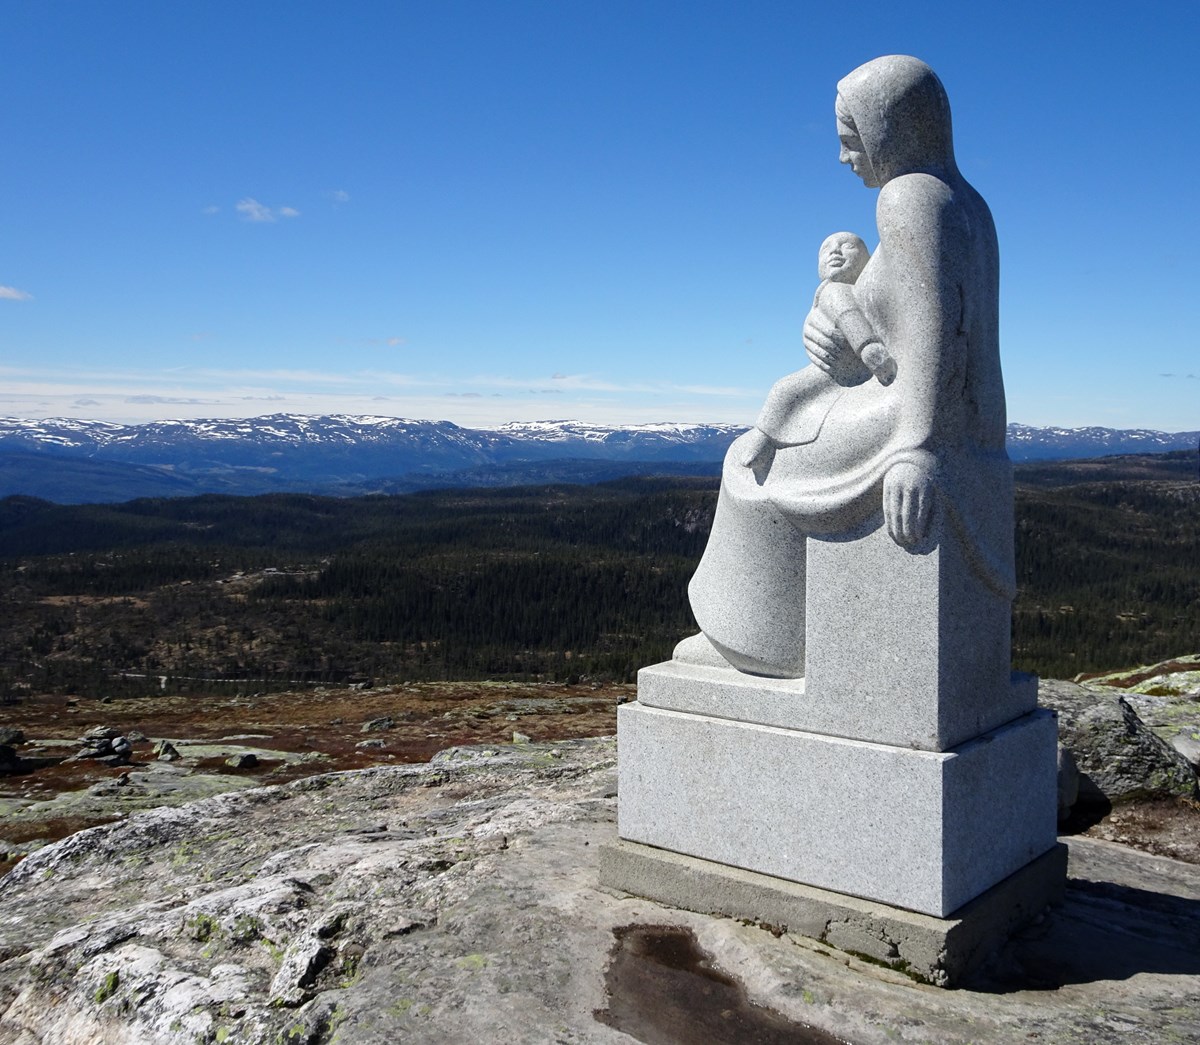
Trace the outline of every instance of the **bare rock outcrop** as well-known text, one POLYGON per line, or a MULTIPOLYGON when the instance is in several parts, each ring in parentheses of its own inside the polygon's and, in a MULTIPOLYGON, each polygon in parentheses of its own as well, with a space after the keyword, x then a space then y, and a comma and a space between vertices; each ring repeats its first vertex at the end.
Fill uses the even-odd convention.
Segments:
POLYGON ((615 743, 610 739, 447 750, 427 764, 358 770, 220 795, 182 807, 157 809, 74 835, 32 854, 0 883, 0 1041, 29 1045, 249 1042, 332 1043, 507 1041, 516 1043, 723 1040, 710 1032, 736 1018, 743 1041, 758 1021, 795 1030, 796 1040, 862 1042, 982 1042, 1027 1045, 1032 1027, 1046 1041, 1115 1045, 1135 1034, 1145 1040, 1195 1040, 1200 1034, 1200 868, 1090 840, 1072 840, 1071 884, 1065 904, 1008 946, 970 989, 944 992, 790 934, 781 926, 759 926, 683 912, 597 888, 598 849, 614 836, 615 743), (676 942, 695 944, 698 973, 678 967, 676 942), (732 994, 714 994, 718 979, 732 994))

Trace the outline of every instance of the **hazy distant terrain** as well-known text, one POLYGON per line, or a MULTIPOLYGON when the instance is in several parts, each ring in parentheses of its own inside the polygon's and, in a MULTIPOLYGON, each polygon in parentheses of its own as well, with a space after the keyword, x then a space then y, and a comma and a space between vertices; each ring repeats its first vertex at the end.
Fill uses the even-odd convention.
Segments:
MULTIPOLYGON (((23 494, 63 504, 124 501, 136 498, 222 493, 245 495, 274 492, 305 492, 341 496, 461 487, 486 487, 553 482, 598 482, 627 476, 665 474, 716 475, 728 444, 745 429, 739 426, 659 423, 633 426, 600 426, 571 421, 512 423, 493 430, 462 428, 451 423, 380 417, 278 415, 241 420, 165 421, 136 425, 69 419, 0 419, 0 495, 23 494)), ((1142 430, 1036 428, 1013 423, 1007 435, 1013 461, 1062 459, 1195 449, 1200 432, 1166 433, 1142 430)))
MULTIPOLYGON (((639 478, 593 485, 553 485, 350 498, 294 494, 147 499, 118 505, 61 506, 26 497, 0 498, 0 695, 36 690, 90 694, 239 687, 282 688, 295 682, 478 678, 631 680, 639 666, 667 657, 676 640, 694 631, 685 589, 706 541, 718 488, 716 478, 639 478)), ((1018 466, 1017 539, 1019 596, 1014 608, 1014 662, 1049 678, 1107 670, 1195 651, 1200 621, 1200 492, 1194 452, 1018 466)))

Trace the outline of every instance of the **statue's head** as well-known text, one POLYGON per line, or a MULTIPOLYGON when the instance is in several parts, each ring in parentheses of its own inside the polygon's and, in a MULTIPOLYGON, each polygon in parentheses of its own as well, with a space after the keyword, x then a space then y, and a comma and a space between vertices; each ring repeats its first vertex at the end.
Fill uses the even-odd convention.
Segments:
POLYGON ((820 246, 818 258, 818 279, 844 283, 855 283, 869 259, 869 251, 864 241, 857 235, 847 232, 836 232, 824 240, 820 246))
POLYGON ((880 187, 896 176, 912 172, 951 173, 954 169, 950 108, 944 88, 934 72, 923 62, 908 55, 882 56, 857 68, 838 83, 836 109, 842 162, 850 165, 868 187, 880 187))

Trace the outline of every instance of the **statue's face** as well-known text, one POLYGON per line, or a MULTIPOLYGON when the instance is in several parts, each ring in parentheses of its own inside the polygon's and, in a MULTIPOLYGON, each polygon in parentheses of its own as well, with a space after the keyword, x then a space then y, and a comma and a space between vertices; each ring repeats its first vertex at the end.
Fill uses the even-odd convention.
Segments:
POLYGON ((879 187, 873 169, 862 142, 856 130, 838 118, 837 123, 838 135, 841 145, 839 157, 840 162, 849 165, 855 174, 859 176, 867 187, 879 187))
POLYGON ((854 282, 862 270, 867 259, 867 253, 865 247, 858 238, 842 235, 835 235, 828 238, 823 242, 819 251, 819 260, 818 275, 821 280, 827 279, 839 282, 854 282))

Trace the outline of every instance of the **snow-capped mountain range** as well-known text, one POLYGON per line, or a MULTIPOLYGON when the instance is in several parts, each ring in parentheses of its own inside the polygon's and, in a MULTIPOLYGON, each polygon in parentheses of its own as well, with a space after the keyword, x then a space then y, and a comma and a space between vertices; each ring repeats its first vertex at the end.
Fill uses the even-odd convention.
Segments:
POLYGON ((1170 433, 1146 429, 1115 429, 1100 427, 1067 428, 1037 427, 1014 423, 1007 427, 1007 443, 1009 455, 1014 461, 1086 458, 1120 454, 1153 453, 1194 449, 1200 441, 1200 431, 1170 433))
MULTIPOLYGON (((493 485, 499 482, 592 480, 639 472, 671 470, 715 473, 729 443, 743 430, 742 426, 663 423, 611 427, 576 421, 511 422, 494 429, 469 429, 447 422, 375 416, 277 414, 249 419, 168 420, 135 425, 67 418, 29 419, 0 418, 0 495, 26 494, 63 502, 123 500, 138 496, 183 495, 207 492, 256 493, 282 490, 343 493, 407 490, 435 485, 493 485)), ((1008 430, 1009 451, 1014 460, 1072 458, 1195 448, 1200 432, 1168 433, 1146 430, 1037 428, 1013 423, 1008 430)))
POLYGON ((374 416, 277 414, 248 419, 167 420, 134 425, 80 419, 0 419, 0 452, 19 451, 72 456, 169 468, 217 466, 279 469, 285 465, 306 473, 346 478, 350 475, 398 476, 406 472, 563 457, 669 460, 719 459, 728 443, 744 429, 734 425, 658 424, 604 427, 575 421, 513 422, 494 429, 467 429, 448 422, 374 416))

